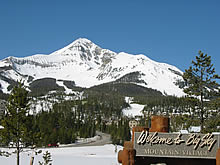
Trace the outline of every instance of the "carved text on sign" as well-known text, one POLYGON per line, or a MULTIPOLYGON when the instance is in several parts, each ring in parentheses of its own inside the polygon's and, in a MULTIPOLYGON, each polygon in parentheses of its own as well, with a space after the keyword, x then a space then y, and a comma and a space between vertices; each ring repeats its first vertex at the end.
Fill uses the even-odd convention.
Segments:
POLYGON ((186 146, 189 146, 194 145, 194 150, 196 150, 199 146, 200 148, 207 147, 208 147, 207 150, 210 151, 216 142, 217 140, 212 137, 214 136, 210 133, 206 134, 202 136, 198 134, 189 134, 187 140, 181 139, 182 134, 180 133, 178 134, 176 138, 166 137, 160 137, 157 132, 152 133, 154 134, 149 134, 149 132, 147 131, 142 131, 140 135, 137 139, 137 144, 142 144, 144 145, 146 143, 152 145, 160 144, 161 145, 179 145, 183 143, 185 143, 186 146))

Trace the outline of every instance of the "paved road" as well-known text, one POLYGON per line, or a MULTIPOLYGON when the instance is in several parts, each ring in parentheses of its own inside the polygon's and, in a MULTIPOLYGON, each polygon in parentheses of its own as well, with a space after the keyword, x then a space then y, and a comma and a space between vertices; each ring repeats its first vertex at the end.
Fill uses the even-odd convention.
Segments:
POLYGON ((81 143, 77 144, 77 143, 65 145, 66 146, 60 146, 60 148, 65 147, 76 147, 91 146, 101 146, 107 144, 112 144, 111 137, 109 134, 104 133, 97 131, 96 130, 96 135, 100 136, 100 139, 96 141, 85 143, 81 143))
POLYGON ((100 140, 98 140, 93 142, 82 144, 77 145, 79 146, 101 146, 107 144, 111 144, 112 143, 111 138, 112 137, 108 134, 97 131, 96 134, 96 135, 100 136, 100 140))

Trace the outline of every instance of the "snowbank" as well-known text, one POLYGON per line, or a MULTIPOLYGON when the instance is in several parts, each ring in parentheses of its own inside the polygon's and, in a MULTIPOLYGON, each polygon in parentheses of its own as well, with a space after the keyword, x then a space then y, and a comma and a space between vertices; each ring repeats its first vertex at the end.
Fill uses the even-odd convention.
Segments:
MULTIPOLYGON (((87 164, 94 165, 104 165, 102 164, 109 165, 118 165, 117 158, 117 152, 120 150, 122 150, 122 146, 117 146, 117 151, 116 153, 115 150, 115 146, 111 144, 108 145, 100 146, 78 147, 55 148, 50 148, 42 149, 42 150, 44 154, 47 150, 51 153, 52 159, 52 164, 55 165, 68 165, 72 164, 76 165, 80 164, 81 165, 89 165, 87 164)), ((0 157, 0 160, 1 164, 8 165, 16 164, 16 155, 14 154, 9 157, 0 157)), ((21 157, 20 164, 24 165, 25 164, 29 164, 30 162, 31 150, 27 150, 21 154, 21 157)), ((42 161, 42 154, 35 156, 34 165, 38 165, 38 161, 42 161)), ((13 149, 7 149, 7 151, 13 151, 13 149)))

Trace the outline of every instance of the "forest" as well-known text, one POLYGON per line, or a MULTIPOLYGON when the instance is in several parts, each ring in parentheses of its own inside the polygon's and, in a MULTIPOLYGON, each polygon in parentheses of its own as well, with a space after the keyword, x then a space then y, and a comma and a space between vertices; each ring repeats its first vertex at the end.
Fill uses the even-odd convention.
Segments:
POLYGON ((128 78, 122 77, 119 81, 103 84, 86 89, 84 88, 76 87, 74 81, 66 81, 65 84, 73 88, 73 94, 66 94, 63 89, 59 88, 54 79, 47 78, 39 83, 31 84, 31 91, 27 89, 22 81, 14 83, 11 94, 7 96, 5 112, 1 113, 1 119, 0 123, 5 129, 0 130, 1 136, 1 145, 6 146, 11 142, 15 142, 18 147, 21 142, 26 146, 30 146, 35 145, 39 147, 46 146, 52 143, 58 143, 65 144, 74 143, 76 139, 92 137, 96 135, 96 130, 111 134, 112 144, 122 144, 131 137, 129 125, 129 121, 133 120, 137 120, 139 126, 149 126, 148 124, 152 115, 164 115, 170 117, 170 132, 177 132, 183 129, 189 129, 190 126, 201 126, 201 132, 220 132, 220 115, 219 111, 220 105, 220 90, 218 82, 213 80, 220 78, 216 73, 211 62, 211 57, 199 51, 199 55, 189 68, 183 73, 184 85, 180 83, 186 95, 181 97, 163 95, 159 91, 141 86, 134 83, 128 83, 127 79, 136 81, 137 73, 130 74, 128 78), (123 110, 131 105, 126 101, 126 97, 132 98, 132 103, 145 105, 141 116, 128 117, 123 114, 123 110), (37 101, 41 101, 41 108, 37 113, 32 109, 40 103, 37 101), (56 92, 50 92, 50 89, 57 90, 56 92), (42 104, 48 104, 45 109, 42 104), (42 88, 38 85, 45 86, 42 88))

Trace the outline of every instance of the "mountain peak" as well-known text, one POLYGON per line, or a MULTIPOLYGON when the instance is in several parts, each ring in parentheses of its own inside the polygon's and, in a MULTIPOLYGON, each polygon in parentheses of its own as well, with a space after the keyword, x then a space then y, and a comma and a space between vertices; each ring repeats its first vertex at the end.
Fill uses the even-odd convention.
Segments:
POLYGON ((86 38, 79 38, 74 41, 72 42, 75 43, 91 43, 93 42, 86 38))
POLYGON ((81 51, 91 49, 93 47, 98 47, 98 46, 88 39, 86 38, 79 38, 63 48, 52 53, 50 54, 68 54, 73 51, 81 51))
POLYGON ((169 95, 176 95, 180 96, 183 95, 182 89, 178 86, 182 81, 181 71, 175 67, 167 64, 161 63, 151 60, 144 55, 133 55, 126 53, 118 53, 118 54, 107 49, 102 49, 91 41, 85 38, 79 38, 63 48, 54 52, 49 55, 37 55, 21 58, 10 58, 0 61, 0 91, 9 92, 8 87, 11 83, 22 78, 26 80, 28 85, 34 80, 50 77, 59 80, 63 80, 74 81, 77 86, 85 87, 89 87, 100 84, 120 80, 127 81, 133 80, 130 82, 150 88, 156 89, 169 95), (30 81, 27 76, 31 77, 30 81))

